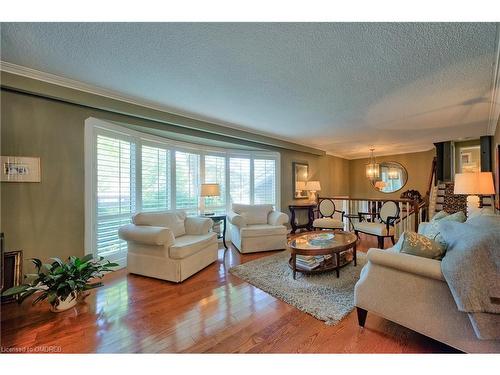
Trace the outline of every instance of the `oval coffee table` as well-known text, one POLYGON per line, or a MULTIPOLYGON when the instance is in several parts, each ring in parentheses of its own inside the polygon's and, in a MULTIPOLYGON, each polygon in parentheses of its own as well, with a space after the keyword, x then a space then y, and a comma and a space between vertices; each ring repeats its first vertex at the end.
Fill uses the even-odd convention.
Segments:
POLYGON ((337 278, 339 277, 339 269, 344 266, 354 261, 354 266, 357 266, 356 253, 356 247, 357 237, 352 233, 341 231, 336 232, 329 230, 327 231, 307 232, 299 235, 289 240, 288 245, 291 251, 291 257, 289 261, 289 265, 293 271, 293 278, 296 279, 296 272, 307 273, 318 273, 336 270, 337 278), (297 255, 308 256, 330 256, 329 258, 322 261, 319 266, 313 269, 309 270, 297 263, 297 255), (311 244, 309 241, 317 236, 326 233, 334 234, 334 238, 330 240, 325 240, 311 244), (341 254, 347 251, 352 251, 353 258, 349 260, 347 257, 341 262, 341 254))

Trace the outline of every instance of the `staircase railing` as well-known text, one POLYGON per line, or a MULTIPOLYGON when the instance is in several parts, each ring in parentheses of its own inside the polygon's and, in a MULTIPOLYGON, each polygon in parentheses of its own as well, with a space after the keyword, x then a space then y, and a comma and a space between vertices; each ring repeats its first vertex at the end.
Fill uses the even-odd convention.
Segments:
POLYGON ((354 198, 342 196, 335 196, 331 197, 321 197, 332 199, 335 203, 337 210, 345 211, 344 221, 345 227, 351 229, 353 228, 353 223, 359 219, 358 212, 369 212, 375 214, 379 211, 381 207, 385 202, 392 201, 398 205, 400 212, 400 216, 395 225, 396 232, 395 237, 399 238, 399 235, 405 231, 417 231, 421 220, 420 212, 424 206, 416 200, 406 199, 383 199, 361 198, 354 198))

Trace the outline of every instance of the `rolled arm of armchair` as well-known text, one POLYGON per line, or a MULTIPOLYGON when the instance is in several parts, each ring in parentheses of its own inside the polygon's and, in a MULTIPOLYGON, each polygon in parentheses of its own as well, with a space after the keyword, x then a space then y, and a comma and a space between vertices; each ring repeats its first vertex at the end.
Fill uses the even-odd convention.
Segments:
POLYGON ((274 210, 268 214, 268 224, 275 226, 282 225, 286 224, 288 221, 288 217, 289 216, 284 213, 274 210))
POLYGON ((175 237, 172 231, 168 228, 163 227, 147 226, 146 225, 142 226, 133 224, 127 224, 127 225, 120 227, 118 232, 120 238, 128 242, 134 242, 149 245, 165 246, 168 247, 175 242, 175 237))
POLYGON ((372 263, 391 268, 400 270, 409 273, 438 280, 445 281, 444 277, 441 271, 441 262, 437 260, 401 253, 393 252, 389 252, 386 250, 375 249, 373 248, 368 250, 367 257, 368 261, 372 263))
POLYGON ((234 225, 240 228, 246 226, 246 219, 242 216, 232 211, 228 211, 227 216, 228 221, 233 225, 234 225))
POLYGON ((186 234, 193 235, 198 235, 207 234, 213 226, 213 221, 211 218, 197 217, 187 217, 184 223, 185 225, 186 234))

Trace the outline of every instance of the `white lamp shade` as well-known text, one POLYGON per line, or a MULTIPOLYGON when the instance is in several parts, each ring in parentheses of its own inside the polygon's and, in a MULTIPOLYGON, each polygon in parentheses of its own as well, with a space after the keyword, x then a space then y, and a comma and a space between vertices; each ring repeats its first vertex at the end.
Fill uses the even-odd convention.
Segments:
POLYGON ((203 197, 208 197, 219 196, 220 194, 220 188, 219 184, 215 183, 208 183, 204 184, 201 184, 200 196, 203 197))
POLYGON ((454 194, 471 195, 491 195, 495 194, 495 191, 492 172, 475 172, 473 173, 459 173, 455 175, 454 194))
POLYGON ((319 191, 321 190, 321 186, 319 181, 307 181, 305 185, 305 189, 303 190, 312 191, 319 191))
POLYGON ((304 181, 296 181, 296 185, 295 187, 297 191, 300 191, 305 190, 306 182, 304 181))

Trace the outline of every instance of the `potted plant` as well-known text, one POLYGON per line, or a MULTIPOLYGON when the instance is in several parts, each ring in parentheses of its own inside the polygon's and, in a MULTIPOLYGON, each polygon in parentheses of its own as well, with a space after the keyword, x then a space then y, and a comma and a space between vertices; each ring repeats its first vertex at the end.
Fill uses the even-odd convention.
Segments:
POLYGON ((54 261, 49 264, 43 264, 40 259, 31 259, 37 270, 37 274, 28 274, 24 278, 34 278, 31 282, 10 288, 1 294, 4 296, 18 296, 18 303, 22 303, 25 299, 34 294, 40 294, 32 300, 32 305, 47 299, 51 306, 51 311, 58 312, 66 310, 76 305, 79 294, 85 291, 99 287, 103 285, 100 281, 94 282, 90 282, 94 279, 101 279, 105 273, 114 271, 110 269, 119 265, 105 260, 101 256, 98 260, 94 260, 92 254, 90 254, 82 258, 71 256, 66 263, 58 258, 50 258, 54 261))

